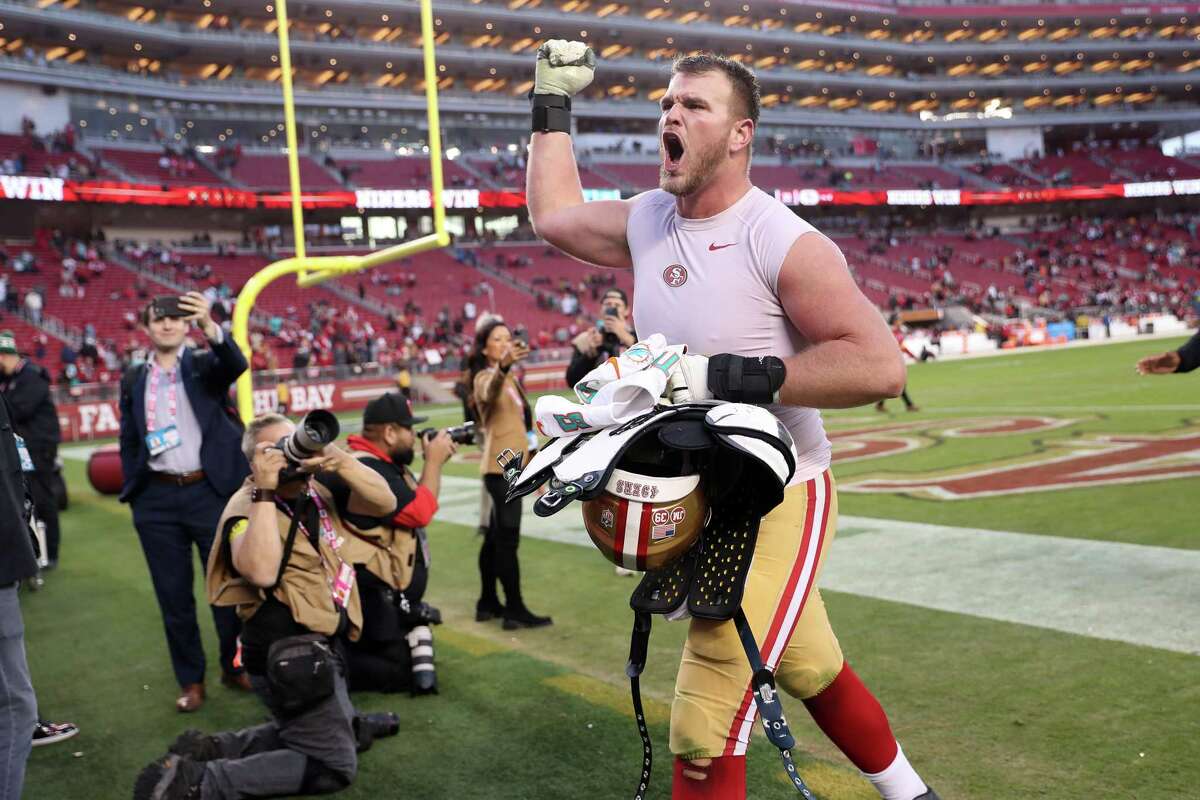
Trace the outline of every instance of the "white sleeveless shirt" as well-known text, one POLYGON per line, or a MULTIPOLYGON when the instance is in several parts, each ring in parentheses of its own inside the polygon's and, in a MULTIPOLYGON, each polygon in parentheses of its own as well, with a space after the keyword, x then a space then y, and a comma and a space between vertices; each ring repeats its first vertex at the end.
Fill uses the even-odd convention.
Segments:
MULTIPOLYGON (((767 193, 754 186, 730 208, 708 219, 688 219, 677 215, 674 195, 657 189, 632 197, 626 233, 634 267, 634 327, 643 336, 662 332, 670 344, 687 344, 689 352, 708 355, 720 353, 786 358, 806 348, 807 343, 788 318, 778 296, 778 277, 786 255, 798 236, 817 230, 767 193)), ((810 480, 829 467, 832 451, 818 410, 804 407, 775 404, 765 406, 781 420, 794 438, 798 459, 793 484, 810 480)))

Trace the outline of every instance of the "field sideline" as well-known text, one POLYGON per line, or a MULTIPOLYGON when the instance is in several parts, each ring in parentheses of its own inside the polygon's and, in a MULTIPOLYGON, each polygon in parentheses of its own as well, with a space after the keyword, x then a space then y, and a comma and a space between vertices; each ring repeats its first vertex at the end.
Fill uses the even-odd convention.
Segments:
MULTIPOLYGON (((1200 689, 1194 615, 1200 604, 1200 545, 1193 514, 1200 461, 1200 376, 1138 377, 1131 366, 1140 354, 1177 346, 1178 340, 1159 340, 912 366, 909 389, 922 411, 909 415, 893 400, 886 415, 862 408, 828 414, 844 519, 821 584, 847 658, 879 695, 911 760, 946 799, 1007 797, 1172 799, 1192 796, 1200 778, 1195 742, 1200 740, 1200 689), (1012 491, 988 494, 1001 479, 960 480, 986 470, 1011 477, 1012 491), (1080 488, 1043 490, 1047 477, 1077 476, 1080 488), (1155 648, 1132 642, 1149 630, 1165 632, 1155 648), (873 490, 881 481, 903 482, 903 489, 873 490), (1160 451, 1163 440, 1179 442, 1175 452, 1160 451)), ((572 544, 575 516, 546 534, 530 520, 521 563, 531 607, 555 616, 554 628, 512 635, 473 621, 476 537, 470 512, 477 462, 452 463, 444 497, 447 519, 431 528, 434 562, 429 598, 447 617, 436 631, 441 695, 430 698, 360 696, 360 706, 400 712, 401 734, 363 755, 359 780, 343 798, 619 798, 631 796, 640 753, 624 676, 632 580, 617 578, 593 549, 572 544)), ((263 715, 255 700, 228 692, 210 675, 208 705, 186 718, 171 709, 174 689, 153 596, 127 508, 91 492, 80 460, 67 460, 73 507, 64 515, 62 565, 41 593, 23 595, 30 663, 44 716, 77 721, 84 730, 75 740, 33 752, 24 798, 128 798, 136 772, 186 726, 219 729, 256 723, 263 715)), ((651 798, 671 796, 665 720, 684 626, 656 623, 644 689, 657 753, 651 798)), ((801 769, 822 800, 868 799, 877 796, 811 724, 799 703, 788 702, 789 715, 802 746, 801 769)), ((759 737, 750 754, 750 797, 792 797, 773 751, 759 737)), ((216 654, 210 623, 204 621, 206 648, 216 654)), ((442 411, 438 425, 458 421, 442 411)))

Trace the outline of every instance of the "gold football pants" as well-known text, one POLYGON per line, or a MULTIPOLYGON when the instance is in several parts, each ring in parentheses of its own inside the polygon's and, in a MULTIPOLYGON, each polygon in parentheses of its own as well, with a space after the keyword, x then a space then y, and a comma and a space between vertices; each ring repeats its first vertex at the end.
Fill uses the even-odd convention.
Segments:
MULTIPOLYGON (((837 493, 829 470, 807 482, 787 488, 783 501, 762 519, 742 604, 765 665, 774 672, 779 688, 800 699, 815 696, 831 683, 842 668, 843 656, 816 585, 823 560, 836 531, 837 493)), ((733 622, 692 619, 683 652, 672 708, 670 738, 671 751, 685 760, 744 754, 758 713, 751 694, 751 670, 733 622)))

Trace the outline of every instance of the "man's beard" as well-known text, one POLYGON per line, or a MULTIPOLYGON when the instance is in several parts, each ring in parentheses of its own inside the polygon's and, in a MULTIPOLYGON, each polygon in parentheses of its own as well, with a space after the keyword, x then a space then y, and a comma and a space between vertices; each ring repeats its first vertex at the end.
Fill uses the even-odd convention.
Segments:
POLYGON ((410 466, 414 460, 415 454, 412 448, 392 450, 391 456, 393 463, 399 466, 410 466))
POLYGON ((715 141, 705 149, 696 151, 690 154, 695 161, 686 168, 682 174, 668 175, 664 167, 660 167, 660 189, 677 196, 687 196, 698 190, 712 175, 720 165, 724 157, 725 142, 715 141))

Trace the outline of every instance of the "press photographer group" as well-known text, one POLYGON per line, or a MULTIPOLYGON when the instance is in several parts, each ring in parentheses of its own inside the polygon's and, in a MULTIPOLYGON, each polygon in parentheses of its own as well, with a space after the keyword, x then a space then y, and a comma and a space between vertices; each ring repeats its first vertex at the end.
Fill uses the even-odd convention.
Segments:
MULTIPOLYGON (((325 411, 311 412, 296 424, 278 413, 259 416, 245 427, 240 448, 251 473, 229 499, 215 527, 218 536, 210 552, 206 586, 214 609, 233 608, 240 626, 231 674, 243 677, 271 711, 272 722, 240 730, 208 734, 193 729, 183 733, 137 778, 136 798, 182 798, 203 787, 205 796, 235 797, 335 791, 353 782, 358 756, 377 739, 398 732, 396 714, 357 714, 350 699, 350 691, 438 693, 432 626, 441 623, 440 612, 425 601, 431 551, 424 530, 435 514, 442 467, 458 448, 450 431, 412 431, 423 418, 413 416, 408 398, 392 392, 370 402, 363 412, 361 433, 347 437, 345 450, 336 444, 341 429, 336 417, 325 411), (424 467, 419 477, 409 469, 419 447, 424 467)), ((471 437, 457 430, 459 441, 469 442, 471 437)))

